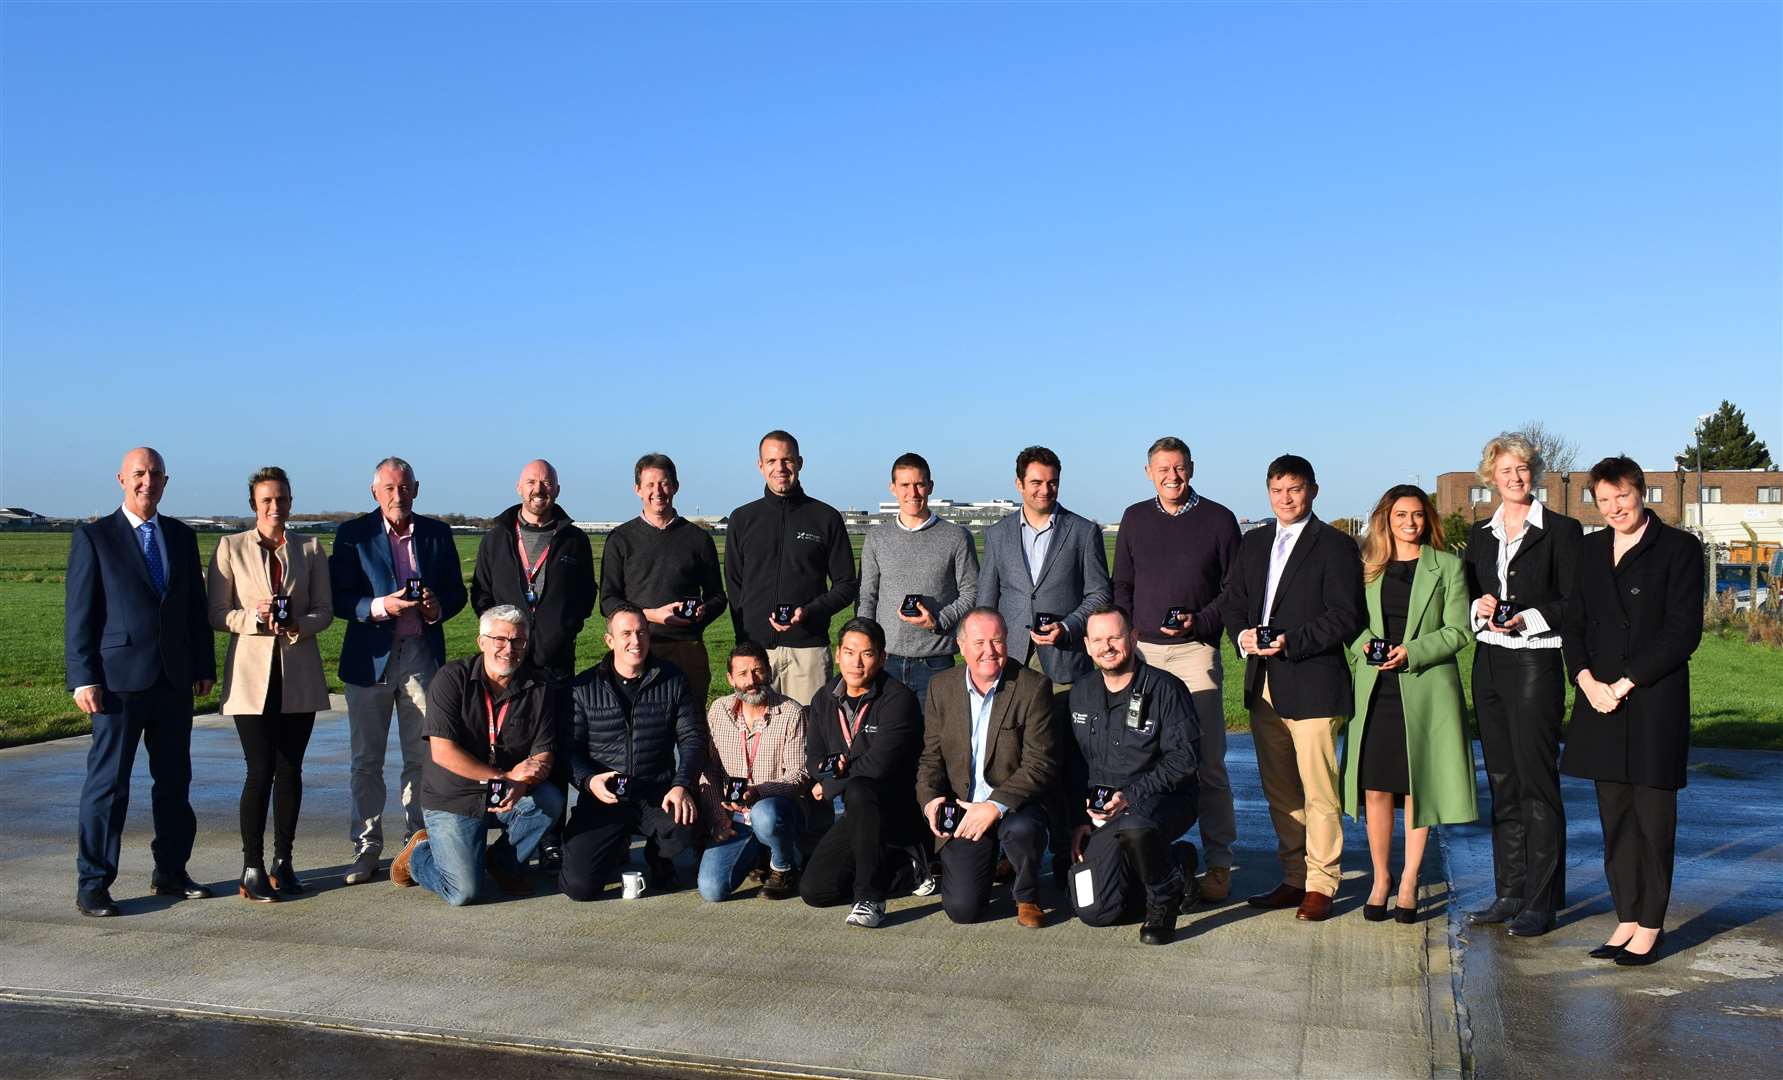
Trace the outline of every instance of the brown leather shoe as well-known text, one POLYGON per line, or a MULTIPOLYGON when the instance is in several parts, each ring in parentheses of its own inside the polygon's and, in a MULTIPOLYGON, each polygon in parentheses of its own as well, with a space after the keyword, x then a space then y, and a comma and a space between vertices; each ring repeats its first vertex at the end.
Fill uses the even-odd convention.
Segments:
POLYGON ((1041 928, 1044 924, 1044 912, 1038 904, 1030 902, 1017 902, 1016 909, 1016 920, 1020 926, 1030 928, 1041 928))
POLYGON ((1283 882, 1269 892, 1248 897, 1246 901, 1250 906, 1267 909, 1283 909, 1295 907, 1301 903, 1307 894, 1303 889, 1293 887, 1283 882))
POLYGON ((419 843, 427 839, 427 833, 424 828, 416 831, 390 865, 389 872, 392 883, 398 887, 414 887, 416 883, 409 870, 412 854, 419 843))
POLYGON ((1307 891, 1296 912, 1296 918, 1301 921, 1323 921, 1329 917, 1333 898, 1321 893, 1307 891))
POLYGON ((1231 876, 1230 867, 1209 867, 1205 873, 1199 880, 1199 896, 1202 901, 1217 902, 1227 900, 1230 894, 1231 876))

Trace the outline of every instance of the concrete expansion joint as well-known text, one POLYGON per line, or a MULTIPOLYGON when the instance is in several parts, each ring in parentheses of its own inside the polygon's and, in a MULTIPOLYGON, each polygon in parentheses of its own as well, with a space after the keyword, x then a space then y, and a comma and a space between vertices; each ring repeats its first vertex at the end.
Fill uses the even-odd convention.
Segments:
MULTIPOLYGON (((1452 1069, 1446 1067, 1439 1069, 1437 1060, 1433 1060, 1433 1077, 1455 1076, 1466 1080, 1476 1075, 1471 1017, 1464 997, 1466 956, 1460 939, 1465 922, 1451 857, 1451 846, 1446 830, 1438 829, 1436 835, 1447 895, 1444 920, 1427 922, 1426 955, 1439 955, 1445 958, 1449 976, 1447 989, 1448 1005, 1454 1019, 1453 1044, 1455 1052, 1452 1069)), ((1437 1033, 1433 1032, 1433 1048, 1437 1046, 1437 1033)), ((1432 979, 1433 994, 1437 987, 1432 979)))

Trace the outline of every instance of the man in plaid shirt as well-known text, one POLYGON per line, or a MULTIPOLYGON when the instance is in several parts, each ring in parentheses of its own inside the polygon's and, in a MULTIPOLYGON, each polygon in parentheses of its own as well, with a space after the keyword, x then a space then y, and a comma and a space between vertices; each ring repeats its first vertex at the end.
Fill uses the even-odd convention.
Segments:
POLYGON ((701 818, 709 832, 698 870, 698 890, 705 901, 723 901, 758 864, 763 847, 769 853, 769 872, 760 895, 772 901, 798 894, 797 841, 803 827, 805 793, 810 784, 805 768, 806 740, 802 706, 773 688, 770 661, 762 644, 746 640, 731 650, 726 677, 734 692, 713 702, 707 714, 709 752, 699 791, 701 818))

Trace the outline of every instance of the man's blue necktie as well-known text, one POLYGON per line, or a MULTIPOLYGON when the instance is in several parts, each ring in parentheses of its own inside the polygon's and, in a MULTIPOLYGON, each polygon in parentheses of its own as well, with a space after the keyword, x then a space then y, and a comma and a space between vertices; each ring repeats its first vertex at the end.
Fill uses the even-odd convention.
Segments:
POLYGON ((151 579, 158 593, 164 593, 166 586, 166 575, 162 557, 155 539, 155 532, 151 523, 145 521, 138 529, 145 559, 151 579))

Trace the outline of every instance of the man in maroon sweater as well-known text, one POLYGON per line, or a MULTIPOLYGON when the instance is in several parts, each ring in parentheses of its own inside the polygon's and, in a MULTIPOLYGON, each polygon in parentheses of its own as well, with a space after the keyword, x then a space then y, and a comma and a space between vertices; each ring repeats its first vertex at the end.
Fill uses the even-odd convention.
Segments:
POLYGON ((1240 533, 1232 511, 1196 493, 1192 486, 1193 464, 1189 448, 1181 439, 1165 436, 1150 446, 1146 470, 1156 496, 1130 506, 1124 513, 1118 533, 1113 580, 1113 603, 1128 613, 1140 638, 1139 649, 1147 663, 1170 672, 1188 685, 1201 731, 1201 753, 1198 768, 1198 815, 1208 871, 1200 881, 1200 896, 1214 902, 1228 897, 1235 830, 1234 804, 1226 769, 1220 640, 1223 622, 1215 606, 1238 548, 1240 533))

